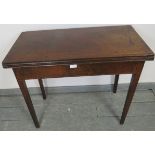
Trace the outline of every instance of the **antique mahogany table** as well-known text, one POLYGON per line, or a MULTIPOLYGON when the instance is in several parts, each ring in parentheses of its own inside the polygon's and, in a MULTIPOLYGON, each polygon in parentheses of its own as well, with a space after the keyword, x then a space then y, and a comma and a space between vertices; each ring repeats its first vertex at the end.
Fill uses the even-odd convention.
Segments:
POLYGON ((114 83, 113 92, 116 93, 118 83, 119 75, 122 74, 132 74, 132 77, 127 96, 121 118, 120 124, 124 123, 126 117, 140 77, 145 61, 154 59, 154 55, 150 48, 146 44, 132 27, 128 25, 126 26, 117 26, 103 27, 85 28, 65 29, 25 32, 21 33, 21 34, 2 63, 4 68, 12 68, 32 118, 36 127, 39 128, 40 126, 26 85, 25 80, 34 79, 38 79, 44 99, 46 98, 46 96, 42 80, 44 78, 54 78, 67 77, 84 76, 107 75, 115 75, 115 79, 114 83))

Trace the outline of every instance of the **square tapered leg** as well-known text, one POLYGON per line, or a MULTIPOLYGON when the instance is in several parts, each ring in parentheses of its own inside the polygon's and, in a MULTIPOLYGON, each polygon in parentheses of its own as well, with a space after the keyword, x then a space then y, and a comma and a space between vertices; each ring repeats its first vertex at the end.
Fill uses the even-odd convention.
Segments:
POLYGON ((120 75, 115 75, 115 77, 113 89, 113 93, 116 93, 117 91, 118 84, 119 76, 120 75))
POLYGON ((43 99, 46 99, 46 95, 43 83, 43 80, 42 79, 38 79, 40 87, 42 93, 43 99))

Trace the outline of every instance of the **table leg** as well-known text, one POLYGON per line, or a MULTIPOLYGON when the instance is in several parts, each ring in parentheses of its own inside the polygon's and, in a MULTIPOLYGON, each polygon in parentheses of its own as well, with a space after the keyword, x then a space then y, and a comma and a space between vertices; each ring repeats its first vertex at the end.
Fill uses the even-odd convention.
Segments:
POLYGON ((26 85, 25 80, 18 80, 17 78, 17 81, 18 83, 24 98, 30 113, 36 127, 37 128, 41 127, 40 126, 40 125, 35 112, 31 99, 31 98, 26 85))
POLYGON ((45 90, 44 88, 42 79, 38 79, 41 90, 43 98, 44 99, 46 99, 46 95, 45 90))
POLYGON ((115 75, 115 79, 113 89, 113 93, 116 93, 117 91, 118 84, 119 76, 120 75, 115 75))
POLYGON ((125 120, 131 104, 134 94, 136 90, 136 88, 138 84, 139 79, 143 68, 143 64, 138 67, 140 68, 137 68, 137 72, 133 74, 132 73, 132 78, 130 84, 127 96, 124 107, 121 118, 120 123, 120 124, 124 124, 125 120))

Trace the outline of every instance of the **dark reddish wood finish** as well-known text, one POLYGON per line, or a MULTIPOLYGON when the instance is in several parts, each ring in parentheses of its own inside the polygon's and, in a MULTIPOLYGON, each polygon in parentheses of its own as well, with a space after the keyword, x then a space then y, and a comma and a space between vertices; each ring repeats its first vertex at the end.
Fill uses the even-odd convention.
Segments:
POLYGON ((31 67, 14 68, 14 70, 19 79, 27 79, 25 80, 31 79, 50 78, 70 77, 79 76, 86 76, 105 75, 114 75, 119 73, 120 74, 126 74, 135 73, 135 66, 142 62, 114 62, 112 63, 103 63, 85 64, 81 64, 77 65, 77 68, 70 68, 70 65, 65 65, 49 66, 31 67))
POLYGON ((117 89, 119 74, 132 74, 132 78, 127 97, 123 111, 120 123, 123 124, 127 115, 141 73, 146 60, 154 60, 154 55, 150 48, 145 43, 131 26, 113 26, 111 27, 81 28, 76 29, 54 30, 41 31, 31 32, 26 32, 22 33, 6 57, 3 62, 3 68, 13 68, 15 75, 31 115, 36 127, 39 127, 39 123, 34 110, 31 99, 26 86, 25 80, 32 79, 38 79, 40 86, 42 92, 43 98, 46 98, 45 90, 44 89, 42 79, 45 78, 52 78, 69 77, 84 76, 107 75, 116 75, 113 90, 114 94, 117 89), (72 68, 69 66, 73 64, 77 64, 77 68, 72 68))
POLYGON ((43 80, 42 79, 38 79, 38 80, 40 87, 42 93, 43 99, 46 99, 46 95, 43 83, 43 80))
POLYGON ((123 112, 121 118, 120 124, 124 124, 125 119, 127 115, 128 111, 132 101, 132 99, 134 95, 139 79, 144 65, 142 62, 141 64, 140 64, 136 66, 135 67, 135 73, 132 74, 132 77, 128 92, 124 107, 123 112))
POLYGON ((113 89, 113 93, 116 93, 117 91, 118 84, 119 76, 120 75, 115 75, 115 77, 113 89))
POLYGON ((153 60, 154 56, 151 50, 144 42, 136 32, 131 26, 113 26, 109 27, 105 27, 83 28, 72 29, 54 30, 36 31, 30 32, 24 32, 21 34, 3 62, 3 67, 7 68, 8 67, 39 66, 51 65, 66 64, 70 64, 74 63, 78 64, 85 63, 106 62, 110 62, 117 61, 115 62, 134 61, 138 61, 153 60))
POLYGON ((36 115, 36 113, 32 103, 31 98, 26 85, 25 80, 19 80, 17 77, 17 81, 21 90, 22 93, 26 103, 30 113, 36 127, 37 128, 41 127, 40 126, 38 119, 36 115))

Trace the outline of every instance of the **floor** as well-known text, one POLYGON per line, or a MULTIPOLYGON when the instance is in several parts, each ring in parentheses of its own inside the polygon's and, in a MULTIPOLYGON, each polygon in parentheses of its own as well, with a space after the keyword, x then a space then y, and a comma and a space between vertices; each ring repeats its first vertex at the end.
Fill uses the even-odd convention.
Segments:
POLYGON ((127 91, 118 91, 116 95, 109 91, 105 92, 74 93, 57 93, 53 94, 49 92, 46 100, 43 100, 41 95, 39 94, 32 95, 32 100, 38 116, 41 126, 40 130, 35 128, 28 111, 22 96, 20 95, 0 95, 0 130, 3 131, 39 131, 48 131, 46 130, 55 131, 124 131, 132 131, 136 130, 147 131, 155 130, 155 95, 154 90, 149 90, 137 90, 133 100, 133 103, 128 114, 128 116, 124 125, 120 125, 119 122, 125 99, 127 91))

